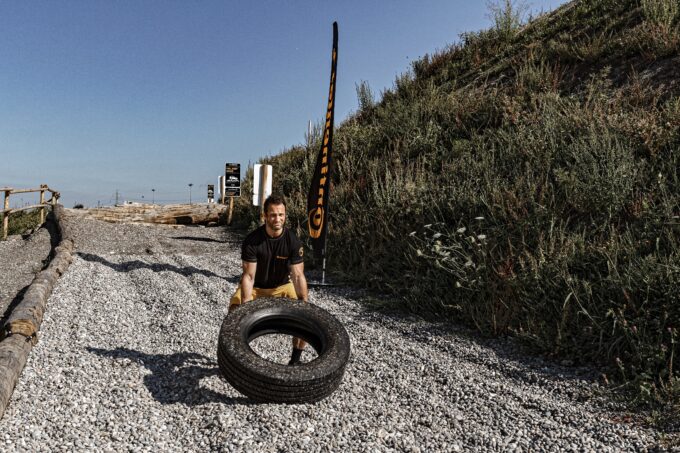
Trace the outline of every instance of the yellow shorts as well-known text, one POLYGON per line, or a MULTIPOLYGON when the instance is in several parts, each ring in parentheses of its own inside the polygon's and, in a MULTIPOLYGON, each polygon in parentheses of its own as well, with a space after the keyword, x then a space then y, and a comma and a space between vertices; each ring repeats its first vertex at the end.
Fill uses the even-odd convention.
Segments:
MULTIPOLYGON (((272 289, 256 288, 254 287, 252 291, 252 298, 256 299, 259 297, 286 297, 292 299, 297 299, 297 295, 292 281, 272 289)), ((230 301, 230 306, 242 304, 241 286, 240 283, 230 301)))

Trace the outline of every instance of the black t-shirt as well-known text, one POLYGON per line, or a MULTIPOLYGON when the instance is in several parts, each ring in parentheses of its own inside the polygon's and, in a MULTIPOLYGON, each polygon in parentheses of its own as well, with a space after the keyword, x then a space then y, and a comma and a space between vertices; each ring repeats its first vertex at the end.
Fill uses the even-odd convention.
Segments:
POLYGON ((284 228, 284 232, 278 238, 273 238, 267 235, 264 224, 249 234, 244 241, 242 249, 242 260, 248 262, 256 262, 257 264, 254 287, 268 289, 280 286, 290 281, 288 265, 303 263, 303 245, 288 228, 284 228))

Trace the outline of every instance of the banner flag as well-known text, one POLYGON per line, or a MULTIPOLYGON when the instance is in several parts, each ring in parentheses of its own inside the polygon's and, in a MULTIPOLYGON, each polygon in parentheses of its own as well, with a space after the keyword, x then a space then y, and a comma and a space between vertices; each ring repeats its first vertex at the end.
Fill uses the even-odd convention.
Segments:
POLYGON ((329 215, 330 171, 331 173, 333 127, 337 64, 338 40, 338 31, 337 22, 333 22, 333 40, 331 72, 329 93, 323 137, 308 197, 308 216, 309 232, 316 258, 324 258, 329 215))

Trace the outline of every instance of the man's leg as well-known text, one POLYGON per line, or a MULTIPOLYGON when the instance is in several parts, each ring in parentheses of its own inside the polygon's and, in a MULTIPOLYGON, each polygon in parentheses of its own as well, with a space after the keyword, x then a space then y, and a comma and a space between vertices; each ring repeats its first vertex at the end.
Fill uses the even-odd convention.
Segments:
MULTIPOLYGON (((293 349, 291 358, 289 365, 299 364, 300 358, 303 351, 306 346, 306 342, 300 338, 294 337, 292 343, 293 341, 293 349)), ((293 283, 289 282, 276 288, 273 295, 275 297, 285 297, 291 299, 297 299, 297 295, 293 283)))
POLYGON ((230 300, 229 309, 228 313, 230 313, 240 305, 241 305, 242 301, 241 294, 241 288, 240 284, 239 284, 236 289, 235 293, 233 295, 230 300))
MULTIPOLYGON (((234 294, 230 300, 229 311, 230 312, 238 307, 243 304, 242 300, 242 296, 241 285, 239 284, 234 294)), ((256 299, 258 296, 257 288, 253 287, 252 293, 252 300, 256 299)))

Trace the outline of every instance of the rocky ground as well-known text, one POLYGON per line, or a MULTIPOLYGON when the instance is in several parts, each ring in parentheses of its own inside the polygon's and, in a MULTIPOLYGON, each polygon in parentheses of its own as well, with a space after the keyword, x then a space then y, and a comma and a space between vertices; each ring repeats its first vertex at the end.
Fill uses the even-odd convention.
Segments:
MULTIPOLYGON (((482 340, 460 327, 426 322, 414 317, 370 311, 358 302, 361 294, 346 287, 311 288, 310 300, 335 314, 344 323, 352 341, 352 355, 341 387, 327 399, 312 405, 257 404, 236 392, 220 375, 216 360, 217 335, 240 274, 240 239, 222 228, 182 227, 109 224, 81 218, 75 223, 77 251, 73 262, 54 289, 36 347, 32 351, 0 426, 0 450, 5 451, 399 451, 652 451, 660 440, 657 432, 621 420, 613 405, 598 397, 597 374, 588 368, 565 367, 523 354, 511 340, 482 340)), ((284 357, 290 345, 286 338, 260 338, 254 348, 264 355, 284 357)), ((7 248, 0 248, 2 261, 13 259, 7 248)))

